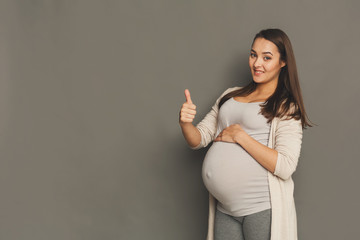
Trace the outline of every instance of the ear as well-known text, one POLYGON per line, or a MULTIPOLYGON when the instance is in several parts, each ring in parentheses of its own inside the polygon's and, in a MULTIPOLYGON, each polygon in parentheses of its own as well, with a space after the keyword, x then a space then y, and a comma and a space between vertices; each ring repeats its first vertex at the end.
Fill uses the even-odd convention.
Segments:
POLYGON ((286 64, 284 61, 281 61, 281 68, 287 65, 286 64))

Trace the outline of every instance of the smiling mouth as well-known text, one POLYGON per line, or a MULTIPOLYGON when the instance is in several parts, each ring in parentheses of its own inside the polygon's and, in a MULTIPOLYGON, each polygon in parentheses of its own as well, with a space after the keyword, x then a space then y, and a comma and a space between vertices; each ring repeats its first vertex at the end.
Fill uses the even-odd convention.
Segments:
POLYGON ((264 73, 265 72, 259 71, 254 71, 255 76, 256 75, 260 75, 264 73))

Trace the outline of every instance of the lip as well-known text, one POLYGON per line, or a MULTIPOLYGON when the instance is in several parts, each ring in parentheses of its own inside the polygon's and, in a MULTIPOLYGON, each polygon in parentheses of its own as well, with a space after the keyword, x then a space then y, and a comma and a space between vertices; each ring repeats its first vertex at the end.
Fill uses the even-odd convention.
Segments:
POLYGON ((261 71, 260 72, 262 73, 257 73, 256 71, 258 70, 254 70, 254 74, 255 76, 259 76, 265 72, 261 71))

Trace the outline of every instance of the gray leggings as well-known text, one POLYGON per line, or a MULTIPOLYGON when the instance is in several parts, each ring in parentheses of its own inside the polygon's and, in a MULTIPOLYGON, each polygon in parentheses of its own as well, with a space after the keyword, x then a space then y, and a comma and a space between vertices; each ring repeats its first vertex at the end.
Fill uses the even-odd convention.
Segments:
POLYGON ((256 213, 244 216, 238 217, 234 217, 230 215, 224 213, 216 209, 215 218, 215 223, 214 230, 215 240, 270 240, 271 226, 271 209, 264 210, 256 213))

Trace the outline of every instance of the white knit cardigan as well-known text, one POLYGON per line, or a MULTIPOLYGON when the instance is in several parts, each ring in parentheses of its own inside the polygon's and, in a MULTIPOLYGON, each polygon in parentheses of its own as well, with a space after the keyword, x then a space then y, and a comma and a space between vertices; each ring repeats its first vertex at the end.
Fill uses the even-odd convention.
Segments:
MULTIPOLYGON (((297 166, 301 147, 303 133, 301 121, 293 119, 287 120, 281 118, 275 117, 271 123, 268 147, 277 150, 278 156, 274 174, 268 171, 268 179, 269 185, 272 215, 271 226, 271 240, 297 240, 297 221, 294 197, 293 198, 294 187, 294 183, 291 177, 297 166)), ((207 114, 195 127, 201 132, 201 141, 197 147, 189 147, 194 150, 206 147, 215 137, 217 126, 217 117, 219 109, 219 104, 220 100, 224 95, 241 87, 236 86, 231 88, 226 89, 216 101, 211 110, 207 114)), ((217 199, 209 192, 209 206, 208 229, 207 240, 214 240, 214 228, 216 204, 217 199)))

